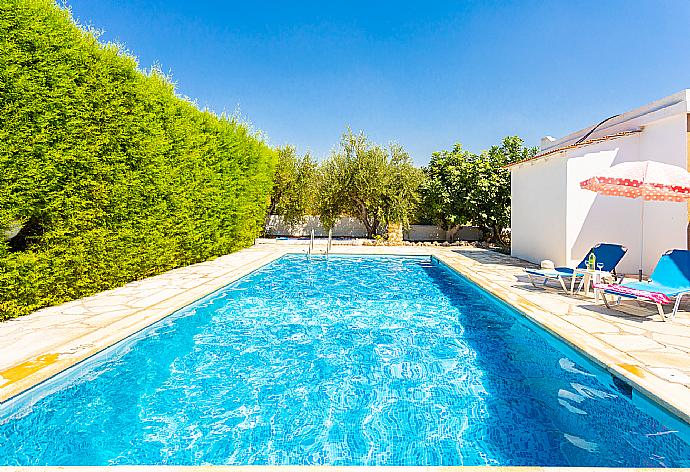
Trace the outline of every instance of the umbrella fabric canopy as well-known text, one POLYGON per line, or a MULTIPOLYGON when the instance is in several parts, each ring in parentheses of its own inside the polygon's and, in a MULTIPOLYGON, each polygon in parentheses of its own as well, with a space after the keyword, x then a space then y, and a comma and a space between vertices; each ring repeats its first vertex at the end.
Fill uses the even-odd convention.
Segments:
POLYGON ((630 198, 637 198, 642 197, 646 200, 676 201, 681 202, 690 198, 690 174, 684 168, 652 161, 640 161, 638 162, 625 162, 611 167, 599 175, 594 176, 580 183, 581 188, 597 192, 604 195, 619 196, 630 198))
MULTIPOLYGON (((649 200, 682 202, 690 199, 690 173, 684 168, 653 161, 640 161, 636 162, 625 162, 611 167, 605 171, 580 183, 581 188, 589 190, 605 195, 632 198, 641 198, 641 222, 643 226, 644 214, 644 201, 649 200)), ((642 264, 644 241, 642 229, 641 234, 640 263, 639 278, 642 279, 642 264)))

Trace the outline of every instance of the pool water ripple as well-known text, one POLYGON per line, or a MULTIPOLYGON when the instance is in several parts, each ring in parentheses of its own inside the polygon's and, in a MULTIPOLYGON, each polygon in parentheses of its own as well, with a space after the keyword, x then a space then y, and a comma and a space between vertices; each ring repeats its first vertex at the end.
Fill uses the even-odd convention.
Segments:
POLYGON ((295 255, 283 258, 184 309, 40 387, 0 406, 0 465, 235 464, 634 466, 639 467, 690 466, 690 447, 676 430, 677 423, 661 415, 654 419, 625 398, 605 376, 564 353, 546 335, 448 270, 426 258, 380 257, 308 257, 295 255))

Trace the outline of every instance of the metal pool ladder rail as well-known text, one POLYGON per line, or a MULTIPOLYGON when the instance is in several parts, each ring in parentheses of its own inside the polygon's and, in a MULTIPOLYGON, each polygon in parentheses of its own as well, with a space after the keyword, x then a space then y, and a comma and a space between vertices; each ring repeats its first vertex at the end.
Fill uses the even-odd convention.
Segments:
POLYGON ((314 229, 312 229, 311 232, 310 241, 308 249, 308 255, 311 255, 312 251, 313 253, 314 241, 314 229))

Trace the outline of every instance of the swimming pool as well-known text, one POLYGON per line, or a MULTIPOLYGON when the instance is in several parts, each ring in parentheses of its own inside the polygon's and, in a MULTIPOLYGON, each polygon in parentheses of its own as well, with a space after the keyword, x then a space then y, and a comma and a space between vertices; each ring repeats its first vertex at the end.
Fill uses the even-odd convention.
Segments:
POLYGON ((0 405, 0 465, 235 464, 633 466, 690 466, 687 425, 659 410, 638 408, 629 397, 644 402, 628 386, 583 360, 523 318, 441 264, 427 257, 349 256, 312 257, 288 255, 193 304, 22 395, 0 405))

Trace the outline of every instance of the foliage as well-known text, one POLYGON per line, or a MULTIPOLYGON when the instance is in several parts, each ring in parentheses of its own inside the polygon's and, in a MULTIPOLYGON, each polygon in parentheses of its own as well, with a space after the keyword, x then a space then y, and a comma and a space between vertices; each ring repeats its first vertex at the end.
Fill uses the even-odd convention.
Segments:
POLYGON ((424 169, 427 179, 424 183, 421 190, 425 212, 436 223, 447 229, 455 225, 473 224, 479 226, 496 242, 501 242, 504 230, 510 225, 510 173, 501 167, 532 156, 537 152, 536 148, 525 148, 520 137, 512 136, 504 138, 500 146, 494 146, 478 155, 465 150, 457 143, 451 151, 443 151, 434 153, 428 166, 424 169))
POLYGON ((281 215, 288 226, 293 226, 303 221, 304 216, 310 213, 314 208, 318 190, 318 166, 316 161, 308 154, 298 158, 294 147, 287 145, 277 149, 277 162, 268 215, 281 215))
POLYGON ((134 60, 114 45, 101 45, 93 34, 76 26, 68 13, 49 0, 6 0, 0 3, 0 230, 20 221, 24 229, 8 243, 0 243, 0 319, 22 315, 44 306, 61 303, 177 267, 205 260, 250 245, 263 224, 274 168, 275 154, 245 125, 225 116, 216 116, 175 95, 173 84, 157 70, 142 74, 134 60))
POLYGON ((371 143, 363 133, 355 134, 349 129, 342 136, 340 145, 321 166, 321 186, 319 194, 319 209, 322 222, 326 228, 332 227, 339 216, 346 214, 354 216, 360 220, 366 228, 368 237, 372 237, 381 229, 381 225, 390 222, 400 222, 406 225, 418 201, 418 188, 423 176, 421 172, 411 164, 410 157, 400 145, 392 144, 387 148, 371 143))

